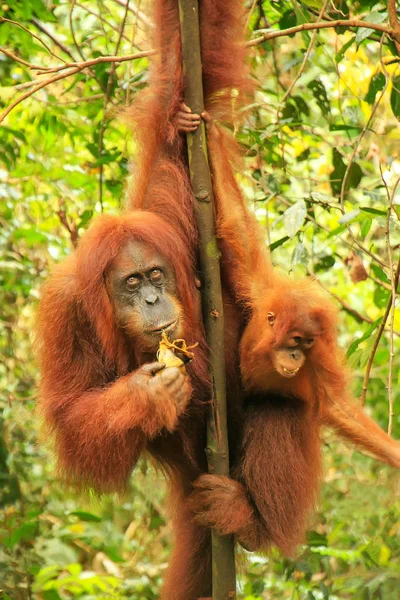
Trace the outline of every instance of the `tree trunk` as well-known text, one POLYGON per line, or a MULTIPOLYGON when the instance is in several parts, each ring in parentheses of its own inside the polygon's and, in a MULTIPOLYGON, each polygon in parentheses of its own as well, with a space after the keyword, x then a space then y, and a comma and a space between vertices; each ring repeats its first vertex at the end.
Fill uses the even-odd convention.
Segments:
MULTIPOLYGON (((207 452, 209 472, 218 474, 229 475, 229 460, 225 373, 224 330, 223 307, 220 276, 219 253, 215 232, 212 183, 208 161, 205 126, 203 122, 196 132, 187 135, 190 177, 197 204, 196 216, 200 239, 199 252, 200 267, 202 274, 202 293, 203 315, 207 341, 209 346, 212 383, 212 404, 209 416, 207 435, 207 452)), ((201 114, 204 110, 199 22, 198 0, 179 0, 184 80, 185 101, 194 113, 201 114)), ((213 530, 212 535, 213 600, 233 600, 236 596, 236 581, 233 538, 218 536, 213 530)))

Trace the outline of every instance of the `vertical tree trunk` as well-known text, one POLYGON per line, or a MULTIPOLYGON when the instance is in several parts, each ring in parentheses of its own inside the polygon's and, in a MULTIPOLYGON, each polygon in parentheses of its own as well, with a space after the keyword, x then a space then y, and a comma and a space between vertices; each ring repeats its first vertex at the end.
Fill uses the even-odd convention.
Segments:
MULTIPOLYGON (((203 122, 195 133, 187 135, 190 177, 197 204, 196 216, 200 239, 199 257, 203 281, 202 299, 203 303, 203 316, 207 340, 209 346, 212 381, 212 405, 208 421, 207 452, 209 472, 225 475, 229 475, 229 459, 226 398, 224 344, 224 326, 219 259, 220 255, 215 234, 213 203, 213 193, 207 151, 205 127, 203 122)), ((198 4, 198 0, 179 0, 185 97, 186 104, 197 114, 201 114, 204 110, 198 4)), ((233 600, 236 596, 236 583, 233 538, 219 537, 213 530, 212 535, 213 600, 233 600)))

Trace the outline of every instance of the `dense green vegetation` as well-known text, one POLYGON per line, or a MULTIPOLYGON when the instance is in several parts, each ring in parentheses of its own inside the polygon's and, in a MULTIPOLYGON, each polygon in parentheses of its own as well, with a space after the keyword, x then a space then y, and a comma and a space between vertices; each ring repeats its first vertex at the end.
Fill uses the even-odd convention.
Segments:
MULTIPOLYGON (((122 205, 133 149, 129 132, 117 113, 146 82, 147 56, 117 63, 99 62, 98 57, 145 53, 152 47, 143 1, 105 0, 60 1, 7 0, 0 5, 0 113, 26 95, 4 119, 0 128, 0 591, 4 599, 125 598, 156 599, 171 545, 163 479, 145 459, 132 477, 131 490, 124 498, 86 499, 74 497, 56 481, 49 441, 39 434, 39 422, 35 410, 38 377, 33 348, 36 306, 41 286, 52 265, 70 252, 77 237, 100 211, 117 212, 122 205), (63 67, 55 73, 45 69, 63 67)), ((258 40, 252 50, 252 71, 258 82, 256 99, 238 136, 246 151, 246 169, 239 178, 265 230, 275 264, 295 274, 313 273, 334 296, 342 309, 340 339, 355 373, 354 392, 361 396, 365 374, 371 368, 367 383, 366 410, 385 428, 393 405, 392 434, 400 439, 400 317, 394 310, 395 272, 399 265, 400 227, 400 170, 400 90, 399 47, 385 32, 393 26, 393 2, 309 0, 305 1, 247 1, 251 39, 258 40), (310 30, 287 36, 283 30, 303 23, 344 19, 342 27, 310 30), (365 19, 373 28, 350 26, 353 19, 365 19), (280 33, 275 39, 267 39, 271 30, 280 33)), ((400 591, 400 497, 397 473, 352 450, 327 433, 325 447, 325 479, 321 501, 310 527, 308 543, 292 561, 250 555, 240 574, 240 599, 398 599, 400 591)))

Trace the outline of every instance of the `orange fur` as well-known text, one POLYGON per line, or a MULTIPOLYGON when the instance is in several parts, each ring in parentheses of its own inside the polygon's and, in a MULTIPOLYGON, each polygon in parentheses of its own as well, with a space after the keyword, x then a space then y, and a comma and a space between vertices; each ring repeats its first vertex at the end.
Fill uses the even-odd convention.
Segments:
POLYGON ((271 287, 261 294, 263 281, 253 281, 253 288, 259 294, 250 299, 251 317, 242 337, 240 348, 241 372, 247 392, 247 407, 244 417, 241 451, 231 475, 239 483, 235 486, 224 478, 212 475, 203 476, 196 482, 191 504, 199 523, 214 527, 225 534, 235 534, 240 542, 249 549, 266 551, 273 543, 286 555, 292 555, 297 545, 303 541, 308 518, 317 496, 321 471, 319 434, 322 425, 331 426, 342 436, 361 448, 370 452, 378 459, 395 467, 400 468, 400 444, 388 436, 353 400, 349 391, 349 376, 342 353, 337 342, 337 309, 321 286, 311 279, 296 281, 275 273, 271 287), (311 323, 318 326, 315 343, 307 352, 305 363, 293 378, 285 378, 274 369, 273 354, 291 330, 301 334, 309 329, 311 323), (275 313, 276 319, 272 328, 266 319, 269 312, 275 313))
MULTIPOLYGON (((141 452, 147 450, 170 475, 176 544, 162 594, 163 600, 193 600, 211 596, 210 537, 208 530, 197 525, 187 502, 192 483, 205 469, 205 413, 209 396, 209 380, 199 295, 195 285, 198 238, 194 217, 195 203, 186 168, 186 148, 173 120, 183 97, 177 0, 156 0, 156 55, 151 66, 148 87, 139 94, 128 114, 137 142, 137 162, 126 214, 119 217, 99 217, 82 237, 77 251, 54 271, 44 289, 39 314, 39 351, 42 371, 41 406, 45 418, 55 437, 59 468, 66 480, 80 487, 90 485, 103 492, 123 488, 141 452), (106 283, 108 270, 124 243, 142 240, 168 260, 175 273, 185 324, 185 336, 188 343, 200 342, 195 359, 188 368, 193 394, 186 411, 178 417, 168 393, 161 393, 157 404, 145 394, 139 385, 132 385, 132 376, 149 358, 139 340, 130 340, 116 322, 106 283)), ((200 0, 203 74, 206 108, 215 117, 232 123, 235 109, 241 105, 251 88, 244 60, 242 9, 241 0, 200 0)), ((225 262, 224 293, 226 325, 226 355, 231 408, 229 418, 232 433, 239 425, 238 338, 244 320, 232 286, 235 267, 225 262)))

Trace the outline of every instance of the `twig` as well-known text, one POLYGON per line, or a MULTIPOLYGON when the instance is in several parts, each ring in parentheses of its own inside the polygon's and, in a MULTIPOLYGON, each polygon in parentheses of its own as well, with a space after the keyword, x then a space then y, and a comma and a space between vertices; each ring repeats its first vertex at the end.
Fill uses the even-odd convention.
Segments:
MULTIPOLYGON (((374 105, 369 118, 358 138, 346 168, 341 187, 340 196, 340 209, 343 215, 345 215, 344 198, 351 168, 355 160, 355 158, 361 143, 366 133, 370 128, 370 124, 374 118, 381 101, 386 92, 390 80, 386 77, 385 81, 385 85, 380 95, 374 105)), ((353 232, 350 224, 346 222, 346 228, 353 241, 362 251, 368 255, 383 268, 387 268, 387 265, 377 256, 365 247, 356 237, 353 232)), ((382 37, 380 47, 380 54, 382 51, 383 35, 382 37)))
MULTIPOLYGON (((78 63, 70 63, 71 67, 69 71, 61 73, 53 77, 48 78, 36 84, 30 91, 26 92, 20 96, 0 114, 0 124, 8 114, 19 104, 27 98, 43 88, 55 82, 68 77, 77 73, 84 69, 100 63, 118 63, 133 60, 151 55, 155 53, 155 51, 145 51, 129 55, 121 56, 104 56, 78 63)), ((66 69, 67 67, 62 66, 61 69, 66 69)))
POLYGON ((76 39, 75 34, 73 23, 73 13, 76 1, 77 0, 72 0, 70 9, 69 14, 69 22, 71 34, 73 41, 75 47, 79 54, 83 60, 87 60, 86 59, 81 49, 81 48, 76 39))
MULTIPOLYGON (((361 404, 364 405, 365 403, 369 380, 373 362, 378 347, 383 333, 385 329, 388 317, 391 312, 392 308, 392 303, 393 299, 391 294, 381 323, 379 327, 367 365, 363 383, 361 398, 361 404)), ((400 258, 399 260, 394 278, 395 288, 396 290, 398 285, 399 280, 400 270, 400 258)))
MULTIPOLYGON (((153 28, 155 27, 153 22, 139 9, 133 5, 129 6, 128 10, 134 14, 147 26, 153 28)), ((127 7, 127 3, 122 0, 115 0, 116 3, 123 7, 127 7)))
MULTIPOLYGON (((100 14, 95 12, 91 10, 87 7, 82 4, 75 2, 75 6, 81 8, 82 10, 95 17, 102 23, 106 25, 115 31, 117 31, 117 28, 115 27, 100 14)), ((123 39, 131 44, 131 40, 125 35, 123 35, 123 39)))
POLYGON ((390 222, 394 200, 397 188, 400 181, 400 175, 397 179, 394 185, 391 194, 383 176, 382 176, 387 194, 389 203, 387 212, 385 232, 390 271, 391 285, 392 289, 391 294, 391 313, 389 339, 389 362, 388 385, 389 416, 388 427, 388 434, 391 435, 392 429, 394 412, 393 405, 393 370, 394 348, 394 339, 393 341, 395 310, 397 289, 397 285, 395 281, 393 262, 393 256, 391 244, 390 229, 390 222))
POLYGON ((37 70, 48 71, 51 69, 47 67, 42 67, 28 62, 14 54, 10 51, 4 48, 0 48, 0 52, 7 56, 13 60, 33 70, 37 70))
MULTIPOLYGON (((317 279, 320 284, 342 307, 344 311, 353 316, 353 318, 359 322, 363 322, 371 324, 375 321, 366 315, 362 314, 347 303, 339 296, 324 286, 320 280, 313 275, 314 278, 317 279)), ((393 334, 400 338, 400 332, 394 330, 393 334)), ((391 329, 385 329, 388 333, 391 329)))
MULTIPOLYGON (((309 44, 301 65, 296 76, 285 93, 283 97, 279 103, 284 104, 287 99, 290 95, 297 82, 300 78, 304 71, 310 55, 312 49, 314 45, 317 33, 317 30, 314 30, 309 44)), ((320 12, 318 19, 321 19, 323 15, 330 0, 325 0, 320 12)))
POLYGON ((246 24, 245 29, 247 30, 249 27, 250 21, 254 10, 258 1, 259 0, 253 0, 251 7, 250 7, 246 21, 246 24))
POLYGON ((73 248, 76 248, 79 239, 77 227, 76 223, 73 221, 68 219, 65 208, 65 201, 60 199, 59 204, 59 208, 56 214, 57 214, 61 223, 67 231, 68 231, 73 248))
POLYGON ((276 30, 267 32, 256 38, 247 42, 245 46, 256 46, 266 41, 281 37, 287 36, 309 30, 329 28, 346 27, 366 28, 371 29, 385 33, 398 41, 400 40, 400 35, 395 32, 394 28, 386 25, 372 23, 356 19, 352 19, 348 20, 344 19, 326 22, 303 23, 303 24, 282 30, 276 30))
MULTIPOLYGON (((94 59, 85 60, 80 62, 71 62, 64 65, 60 65, 56 67, 49 68, 46 73, 56 73, 65 69, 74 67, 79 68, 79 70, 101 63, 116 63, 134 60, 140 58, 150 56, 155 54, 155 50, 150 49, 150 50, 138 52, 133 54, 118 56, 114 55, 110 56, 101 56, 94 59)), ((41 68, 39 66, 39 71, 41 68)))
POLYGON ((31 21, 36 27, 51 39, 53 43, 57 46, 66 54, 73 60, 75 60, 74 56, 70 50, 64 43, 59 40, 36 18, 32 18, 31 21))
MULTIPOLYGON (((105 118, 108 103, 110 102, 110 98, 113 79, 115 73, 116 67, 115 63, 112 63, 108 76, 106 89, 105 93, 103 117, 99 131, 98 152, 99 160, 101 159, 104 147, 104 135, 106 127, 106 116, 105 118)), ((126 5, 123 19, 119 27, 119 33, 114 53, 114 55, 118 55, 118 53, 124 30, 128 13, 129 5, 129 0, 128 0, 126 5)), ((99 203, 101 208, 101 212, 103 212, 103 186, 104 166, 100 160, 99 173, 99 203)))
POLYGON ((53 56, 59 60, 63 62, 66 62, 61 57, 54 53, 51 49, 42 39, 27 28, 20 23, 16 21, 5 18, 0 16, 0 23, 3 22, 7 22, 18 27, 22 29, 44 46, 45 49, 53 56))

